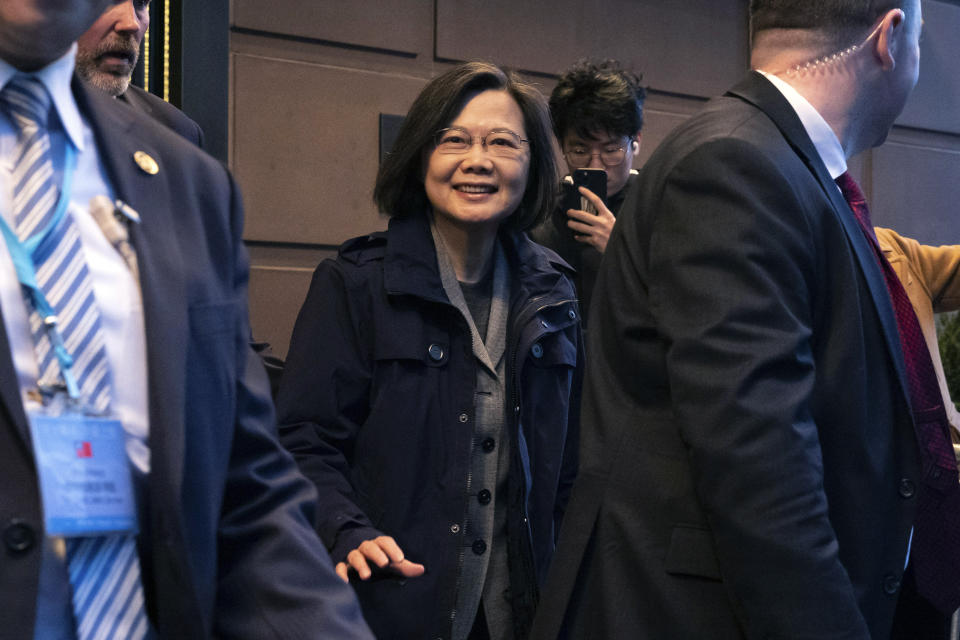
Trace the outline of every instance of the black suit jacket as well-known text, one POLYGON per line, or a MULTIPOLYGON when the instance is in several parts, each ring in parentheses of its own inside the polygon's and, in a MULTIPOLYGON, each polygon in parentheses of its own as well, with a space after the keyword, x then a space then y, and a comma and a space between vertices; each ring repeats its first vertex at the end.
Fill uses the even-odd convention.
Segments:
POLYGON ((119 100, 142 112, 172 130, 199 147, 203 148, 203 132, 200 126, 183 112, 154 94, 148 92, 135 85, 130 84, 125 92, 118 97, 119 100))
POLYGON ((639 184, 622 209, 601 267, 592 314, 582 433, 581 466, 535 626, 533 638, 886 638, 889 633, 913 518, 919 460, 905 388, 896 323, 879 266, 857 224, 791 107, 767 80, 755 73, 672 133, 642 170, 639 184))
MULTIPOLYGON (((292 459, 278 444, 264 370, 248 346, 247 305, 247 258, 241 241, 242 207, 234 181, 219 163, 164 127, 75 80, 74 92, 81 111, 95 133, 100 156, 117 196, 138 211, 143 221, 130 229, 138 257, 147 342, 151 472, 142 493, 139 547, 148 610, 153 623, 163 638, 208 638, 212 635, 234 638, 368 637, 353 593, 337 577, 312 527, 315 492, 297 471, 292 459), (160 172, 153 176, 139 169, 132 156, 141 150, 156 160, 160 172)), ((0 322, 0 464, 4 470, 0 496, 0 537, 5 545, 0 562, 0 628, 5 638, 33 639, 43 519, 30 439, 6 335, 0 322)))

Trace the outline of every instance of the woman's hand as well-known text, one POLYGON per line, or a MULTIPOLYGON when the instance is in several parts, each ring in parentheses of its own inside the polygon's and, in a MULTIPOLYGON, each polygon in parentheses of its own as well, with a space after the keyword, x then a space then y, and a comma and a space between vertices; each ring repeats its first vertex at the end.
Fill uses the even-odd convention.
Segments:
POLYGON ((585 187, 579 187, 579 192, 589 200, 597 210, 597 215, 581 210, 571 209, 567 211, 568 220, 567 225, 574 233, 574 238, 579 242, 590 244, 602 254, 605 250, 610 234, 615 222, 614 216, 599 197, 585 187))
POLYGON ((411 578, 418 577, 424 574, 426 568, 421 564, 414 563, 405 559, 403 552, 392 537, 386 536, 381 536, 363 542, 356 548, 349 552, 346 558, 346 562, 339 562, 335 568, 336 572, 345 582, 349 582, 349 570, 353 569, 361 580, 368 580, 372 574, 371 563, 380 569, 393 572, 404 578, 411 578))

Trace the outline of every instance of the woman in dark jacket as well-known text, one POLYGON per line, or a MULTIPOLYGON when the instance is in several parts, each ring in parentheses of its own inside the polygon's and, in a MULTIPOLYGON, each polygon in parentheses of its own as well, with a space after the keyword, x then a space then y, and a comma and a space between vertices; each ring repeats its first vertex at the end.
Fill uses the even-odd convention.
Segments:
POLYGON ((432 80, 411 107, 392 152, 380 168, 374 196, 382 211, 391 215, 388 230, 346 242, 335 260, 326 260, 317 269, 295 327, 278 402, 281 439, 319 491, 318 528, 340 575, 354 583, 367 619, 379 638, 525 638, 576 468, 581 358, 579 311, 568 267, 555 254, 529 241, 523 232, 550 212, 558 175, 558 155, 544 101, 536 89, 493 65, 468 62, 432 80))

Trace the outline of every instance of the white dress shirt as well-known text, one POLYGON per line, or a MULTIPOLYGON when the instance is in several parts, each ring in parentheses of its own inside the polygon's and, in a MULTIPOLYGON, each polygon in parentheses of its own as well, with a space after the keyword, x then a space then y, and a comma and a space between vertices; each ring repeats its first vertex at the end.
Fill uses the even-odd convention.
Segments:
MULTIPOLYGON (((96 195, 107 195, 113 201, 114 194, 101 164, 92 130, 82 119, 71 90, 76 44, 64 56, 34 74, 44 85, 51 96, 55 114, 51 114, 48 126, 56 181, 61 182, 64 170, 65 146, 69 140, 77 150, 77 163, 68 210, 77 224, 101 317, 107 353, 113 380, 112 413, 121 420, 127 435, 127 451, 131 461, 140 472, 149 472, 146 353, 143 314, 139 285, 118 252, 109 242, 89 212, 89 200, 96 195)), ((26 397, 27 390, 36 388, 38 370, 32 337, 29 328, 27 306, 5 243, 0 242, 0 305, 25 408, 29 411, 37 406, 26 397)), ((0 114, 0 214, 13 227, 12 186, 13 154, 17 139, 17 130, 4 114, 0 114)), ((0 58, 0 89, 18 72, 0 58)))
POLYGON ((844 151, 841 144, 834 131, 814 107, 795 89, 786 81, 772 74, 759 70, 758 71, 777 88, 794 109, 830 175, 834 180, 848 169, 844 151))

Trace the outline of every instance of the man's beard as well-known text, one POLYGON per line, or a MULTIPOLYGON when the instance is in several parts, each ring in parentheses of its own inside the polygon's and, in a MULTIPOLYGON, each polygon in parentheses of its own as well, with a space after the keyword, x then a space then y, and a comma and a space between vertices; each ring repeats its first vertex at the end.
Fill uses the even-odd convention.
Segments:
POLYGON ((132 36, 126 38, 112 33, 111 36, 104 40, 92 51, 79 49, 76 58, 76 68, 80 76, 95 87, 116 97, 124 93, 127 89, 139 56, 139 48, 136 39, 132 36), (129 64, 129 72, 118 75, 112 72, 101 69, 102 57, 108 54, 113 54, 127 57, 129 64))

